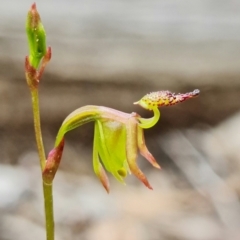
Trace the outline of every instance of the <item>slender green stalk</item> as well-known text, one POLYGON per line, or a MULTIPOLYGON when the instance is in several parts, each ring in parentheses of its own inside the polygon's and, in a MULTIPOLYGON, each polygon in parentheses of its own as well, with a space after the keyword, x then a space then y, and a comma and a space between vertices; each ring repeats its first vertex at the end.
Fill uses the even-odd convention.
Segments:
POLYGON ((33 113, 34 123, 34 127, 36 140, 38 151, 40 163, 41 168, 42 172, 45 166, 45 160, 46 160, 44 148, 42 137, 41 126, 40 121, 39 104, 38 89, 33 89, 32 91, 31 89, 32 101, 33 113))
POLYGON ((45 213, 46 231, 46 239, 49 240, 54 240, 54 220, 53 203, 52 186, 52 184, 49 185, 43 182, 44 201, 45 209, 45 213))
MULTIPOLYGON (((42 172, 45 166, 45 160, 46 160, 44 147, 42 139, 41 126, 40 121, 39 104, 38 91, 37 89, 33 89, 31 90, 32 100, 33 113, 34 123, 34 127, 36 140, 38 151, 40 162, 42 172)), ((45 212, 46 233, 46 239, 49 240, 54 240, 54 221, 53 206, 52 185, 53 184, 47 184, 43 182, 44 206, 45 212)))

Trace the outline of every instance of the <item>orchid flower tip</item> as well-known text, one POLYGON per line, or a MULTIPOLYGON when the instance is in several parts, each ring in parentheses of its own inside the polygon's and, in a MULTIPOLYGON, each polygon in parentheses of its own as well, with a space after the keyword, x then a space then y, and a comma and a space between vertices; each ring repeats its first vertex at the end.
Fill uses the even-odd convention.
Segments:
POLYGON ((152 186, 150 184, 146 178, 144 179, 140 179, 145 186, 150 189, 153 190, 152 186))
POLYGON ((148 189, 153 190, 152 186, 150 185, 146 187, 148 187, 148 189))
POLYGON ((158 169, 161 170, 161 166, 156 163, 153 165, 153 166, 158 169))
POLYGON ((109 195, 110 192, 110 188, 109 184, 107 185, 106 185, 102 183, 102 184, 104 188, 109 195))
POLYGON ((31 6, 32 11, 33 10, 36 10, 36 3, 34 2, 31 6))

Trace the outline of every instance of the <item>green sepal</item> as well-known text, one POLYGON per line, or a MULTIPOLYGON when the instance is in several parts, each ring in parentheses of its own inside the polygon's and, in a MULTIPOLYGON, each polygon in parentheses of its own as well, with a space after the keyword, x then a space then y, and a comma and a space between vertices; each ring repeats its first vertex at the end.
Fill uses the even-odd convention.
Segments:
POLYGON ((116 128, 111 129, 108 125, 103 123, 99 120, 97 120, 95 124, 95 137, 97 140, 97 147, 100 158, 107 171, 111 173, 116 179, 122 183, 124 183, 123 177, 125 177, 127 173, 127 169, 125 167, 126 158, 124 155, 125 147, 124 149, 125 143, 125 142, 121 140, 126 138, 125 137, 124 130, 122 124, 116 128), (111 147, 115 142, 115 146, 116 147, 112 148, 111 147), (110 143, 111 146, 107 145, 110 143))
POLYGON ((88 105, 90 106, 85 106, 77 109, 67 116, 66 118, 62 124, 58 132, 55 143, 55 147, 58 146, 58 145, 64 137, 64 136, 67 132, 72 130, 82 125, 90 122, 95 120, 99 118, 99 110, 97 106, 96 106, 88 105))

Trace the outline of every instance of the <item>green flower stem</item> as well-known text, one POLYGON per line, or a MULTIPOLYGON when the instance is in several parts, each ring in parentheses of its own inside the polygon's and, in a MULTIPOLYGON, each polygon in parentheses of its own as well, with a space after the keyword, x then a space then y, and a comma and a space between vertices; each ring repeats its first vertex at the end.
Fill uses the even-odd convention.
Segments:
POLYGON ((34 122, 34 127, 36 140, 38 151, 40 163, 41 168, 42 172, 45 166, 45 160, 46 160, 44 148, 42 137, 40 120, 39 105, 38 89, 33 89, 32 91, 31 89, 32 101, 33 112, 34 122))
MULTIPOLYGON (((40 119, 39 106, 38 89, 33 89, 31 90, 32 100, 33 113, 34 121, 34 125, 36 140, 38 151, 40 162, 42 172, 45 166, 45 160, 46 160, 44 147, 42 139, 42 137, 40 119)), ((45 210, 46 233, 46 240, 54 240, 54 221, 53 206, 52 185, 53 184, 47 184, 43 182, 44 206, 45 210)))
POLYGON ((53 203, 52 186, 52 184, 47 184, 43 182, 44 201, 45 211, 46 230, 46 239, 49 240, 54 240, 54 220, 53 203))

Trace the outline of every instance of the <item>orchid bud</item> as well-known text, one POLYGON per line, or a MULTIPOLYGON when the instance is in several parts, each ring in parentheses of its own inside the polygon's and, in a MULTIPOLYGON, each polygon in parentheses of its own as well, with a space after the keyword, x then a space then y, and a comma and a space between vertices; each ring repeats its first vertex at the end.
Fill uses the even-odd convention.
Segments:
POLYGON ((30 53, 29 54, 29 59, 30 65, 37 69, 43 57, 46 53, 46 34, 39 14, 36 7, 36 6, 35 2, 31 7, 29 11, 27 16, 26 27, 26 31, 28 39, 29 49, 30 53))
POLYGON ((51 48, 46 46, 46 34, 39 14, 36 7, 35 2, 31 7, 28 13, 26 23, 26 30, 28 42, 29 50, 29 56, 26 57, 25 66, 25 73, 28 84, 31 90, 37 88, 41 77, 45 68, 46 64, 50 61, 51 57, 51 48))

